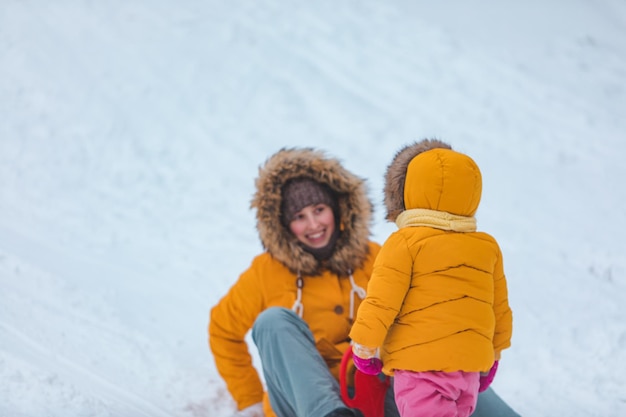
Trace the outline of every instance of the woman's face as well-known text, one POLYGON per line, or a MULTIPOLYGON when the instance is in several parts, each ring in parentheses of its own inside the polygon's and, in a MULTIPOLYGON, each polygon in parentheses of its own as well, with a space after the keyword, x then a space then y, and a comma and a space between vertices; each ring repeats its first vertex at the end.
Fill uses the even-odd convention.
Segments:
POLYGON ((308 206, 296 213, 289 224, 289 228, 300 242, 312 248, 321 248, 326 246, 329 242, 335 229, 335 223, 334 214, 332 208, 325 203, 308 206))

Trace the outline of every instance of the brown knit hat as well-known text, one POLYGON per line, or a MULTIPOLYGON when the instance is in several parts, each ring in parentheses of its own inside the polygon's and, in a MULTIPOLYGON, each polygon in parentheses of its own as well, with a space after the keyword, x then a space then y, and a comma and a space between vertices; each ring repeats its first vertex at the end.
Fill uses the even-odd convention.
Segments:
POLYGON ((307 206, 322 203, 330 206, 337 218, 338 203, 336 196, 328 186, 306 177, 300 177, 288 181, 282 188, 281 217, 283 224, 288 225, 295 214, 307 206))

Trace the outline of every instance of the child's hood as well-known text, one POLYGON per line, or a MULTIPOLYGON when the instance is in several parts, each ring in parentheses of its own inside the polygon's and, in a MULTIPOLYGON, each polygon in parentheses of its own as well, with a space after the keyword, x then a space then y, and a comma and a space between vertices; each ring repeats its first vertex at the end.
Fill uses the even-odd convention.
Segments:
POLYGON ((384 194, 388 220, 395 221, 397 217, 402 211, 412 209, 426 209, 440 211, 462 216, 473 216, 477 209, 481 198, 482 186, 482 179, 480 171, 477 165, 469 156, 455 151, 446 143, 436 140, 430 140, 426 139, 407 146, 398 152, 389 166, 386 173, 384 194))

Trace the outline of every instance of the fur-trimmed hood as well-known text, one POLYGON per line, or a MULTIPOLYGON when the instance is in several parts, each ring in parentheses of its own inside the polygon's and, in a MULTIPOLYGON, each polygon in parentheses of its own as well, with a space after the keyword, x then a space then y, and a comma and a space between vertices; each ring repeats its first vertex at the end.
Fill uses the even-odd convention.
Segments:
POLYGON ((419 208, 440 211, 462 216, 474 216, 480 201, 482 189, 482 180, 479 168, 469 156, 453 151, 450 145, 441 141, 433 139, 425 139, 406 146, 398 151, 386 171, 384 191, 384 202, 387 210, 386 219, 395 222, 399 214, 406 210, 419 208))
POLYGON ((257 227, 263 248, 294 273, 305 275, 318 275, 325 268, 341 276, 345 276, 362 265, 369 252, 368 247, 372 214, 372 205, 367 196, 365 181, 344 168, 338 160, 326 156, 324 152, 310 148, 283 148, 267 159, 264 165, 259 168, 259 174, 255 182, 256 191, 251 202, 251 207, 256 209, 257 227), (334 253, 323 264, 312 255, 303 249, 295 237, 281 222, 281 191, 284 184, 292 178, 307 177, 329 186, 336 193, 339 209, 339 222, 340 233, 334 253))

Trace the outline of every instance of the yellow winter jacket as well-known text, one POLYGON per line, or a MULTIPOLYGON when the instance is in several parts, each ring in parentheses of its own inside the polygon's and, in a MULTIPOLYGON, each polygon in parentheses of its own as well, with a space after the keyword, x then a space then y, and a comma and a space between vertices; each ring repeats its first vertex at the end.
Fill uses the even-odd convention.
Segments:
POLYGON ((337 160, 329 158, 319 151, 304 149, 284 149, 271 156, 259 171, 251 207, 256 208, 257 227, 265 252, 255 257, 247 270, 243 272, 224 297, 212 308, 208 327, 209 341, 217 369, 240 410, 264 399, 266 417, 272 416, 257 369, 253 365, 245 338, 259 314, 268 308, 280 306, 291 309, 297 297, 297 276, 303 279, 301 298, 303 319, 311 329, 319 352, 337 379, 341 356, 349 346, 348 334, 361 299, 352 292, 351 275, 357 287, 366 288, 380 246, 368 240, 372 206, 368 198, 364 181, 343 168, 337 160), (280 220, 281 188, 288 180, 304 176, 326 184, 336 193, 338 201, 338 227, 341 232, 332 255, 326 261, 320 261, 302 248, 280 220))
MULTIPOLYGON (((252 365, 251 358, 244 337, 251 328, 258 314, 270 307, 283 307, 291 309, 296 299, 296 276, 267 252, 256 257, 249 268, 241 276, 225 297, 212 309, 209 328, 210 344, 218 370, 226 382, 229 391, 241 409, 260 401, 263 397, 263 388, 256 369, 252 365)), ((351 326, 350 294, 352 287, 347 277, 341 277, 329 271, 323 271, 320 275, 304 277, 304 285, 302 291, 303 319, 309 326, 315 339, 318 351, 325 360, 334 376, 339 379, 339 365, 343 354, 349 346, 348 336, 351 326)), ((361 268, 354 271, 352 275, 356 285, 366 289, 379 246, 374 243, 369 243, 370 255, 361 268)), ((361 301, 358 296, 353 296, 354 304, 353 316, 361 301)))
POLYGON ((479 204, 482 186, 480 170, 468 156, 446 149, 417 149, 408 147, 407 153, 399 153, 389 168, 385 193, 388 217, 396 221, 401 228, 392 234, 384 244, 376 260, 365 300, 361 305, 350 335, 355 342, 368 347, 380 347, 385 374, 393 374, 394 369, 417 371, 487 371, 503 349, 509 347, 512 330, 512 315, 509 304, 501 251, 495 239, 486 233, 476 232, 474 215, 479 204))

